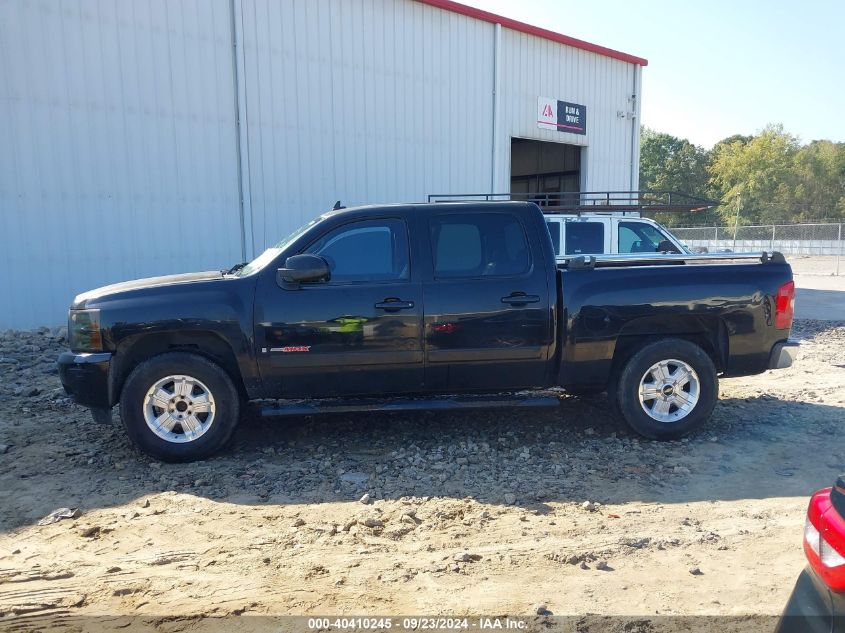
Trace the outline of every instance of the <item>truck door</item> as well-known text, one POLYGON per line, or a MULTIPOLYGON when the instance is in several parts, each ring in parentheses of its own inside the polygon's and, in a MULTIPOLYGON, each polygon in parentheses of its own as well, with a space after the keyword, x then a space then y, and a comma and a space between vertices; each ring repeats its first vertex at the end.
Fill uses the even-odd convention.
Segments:
POLYGON ((429 267, 424 276, 426 388, 435 391, 461 391, 543 386, 547 380, 548 358, 553 338, 550 297, 557 290, 548 288, 544 255, 537 240, 549 238, 542 223, 529 224, 521 211, 477 211, 458 209, 446 211, 432 210, 425 215, 429 267))
POLYGON ((409 223, 413 218, 399 216, 357 219, 329 229, 300 252, 320 255, 330 262, 331 278, 328 282, 301 285, 298 289, 282 289, 275 283, 275 269, 260 280, 255 300, 256 334, 260 369, 266 392, 270 397, 372 395, 420 391, 423 385, 422 320, 422 295, 419 274, 412 268, 409 223))

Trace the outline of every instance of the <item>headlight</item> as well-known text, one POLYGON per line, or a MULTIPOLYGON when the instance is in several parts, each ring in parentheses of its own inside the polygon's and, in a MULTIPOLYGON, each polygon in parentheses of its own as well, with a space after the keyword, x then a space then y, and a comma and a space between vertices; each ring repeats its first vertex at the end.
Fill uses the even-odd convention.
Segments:
POLYGON ((102 351, 103 345, 100 323, 100 309, 91 309, 89 310, 70 310, 68 321, 68 335, 71 351, 84 352, 102 351))

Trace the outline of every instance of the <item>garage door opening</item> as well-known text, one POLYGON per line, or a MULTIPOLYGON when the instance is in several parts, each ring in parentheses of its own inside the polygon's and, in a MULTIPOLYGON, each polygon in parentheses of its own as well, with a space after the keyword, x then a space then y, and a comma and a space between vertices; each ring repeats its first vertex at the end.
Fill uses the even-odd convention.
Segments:
POLYGON ((566 192, 579 192, 581 181, 581 146, 517 138, 511 138, 511 194, 550 194, 540 203, 551 204, 561 204, 562 196, 554 195, 566 192))

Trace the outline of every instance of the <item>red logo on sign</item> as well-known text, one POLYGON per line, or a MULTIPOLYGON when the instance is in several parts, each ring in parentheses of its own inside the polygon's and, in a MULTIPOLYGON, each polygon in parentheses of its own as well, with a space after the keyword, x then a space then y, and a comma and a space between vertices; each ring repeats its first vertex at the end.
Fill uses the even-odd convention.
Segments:
POLYGON ((551 117, 553 116, 553 112, 551 106, 552 105, 546 104, 543 109, 543 111, 542 116, 547 117, 551 117))

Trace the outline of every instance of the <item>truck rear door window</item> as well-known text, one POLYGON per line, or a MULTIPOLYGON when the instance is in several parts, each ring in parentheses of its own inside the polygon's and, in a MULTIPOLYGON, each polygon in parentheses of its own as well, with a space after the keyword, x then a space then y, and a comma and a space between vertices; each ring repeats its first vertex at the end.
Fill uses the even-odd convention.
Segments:
POLYGON ((514 215, 503 213, 466 213, 435 216, 430 221, 431 242, 436 278, 449 278, 520 275, 529 270, 529 254, 527 238, 521 223, 514 215))
POLYGON ((600 222, 584 222, 574 221, 572 222, 567 222, 565 228, 565 254, 570 255, 593 254, 604 254, 604 224, 600 222))

